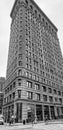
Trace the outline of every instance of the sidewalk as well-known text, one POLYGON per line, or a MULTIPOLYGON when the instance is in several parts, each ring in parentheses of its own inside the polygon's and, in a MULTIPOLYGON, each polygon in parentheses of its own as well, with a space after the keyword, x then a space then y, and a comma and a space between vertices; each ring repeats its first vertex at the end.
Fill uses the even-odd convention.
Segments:
POLYGON ((50 120, 49 119, 48 124, 63 124, 63 119, 60 119, 56 120, 50 120))
POLYGON ((27 129, 34 127, 38 127, 38 128, 42 126, 42 127, 46 127, 46 125, 49 126, 51 125, 51 127, 54 123, 54 125, 59 124, 59 125, 62 124, 63 126, 63 120, 50 120, 46 122, 42 121, 43 122, 37 122, 35 125, 34 123, 32 127, 32 123, 26 123, 24 126, 23 123, 14 123, 10 125, 8 124, 10 123, 5 123, 6 126, 9 126, 12 127, 10 126, 14 127, 25 128, 29 128, 27 129))
POLYGON ((27 124, 23 125, 22 123, 18 123, 12 124, 10 127, 9 124, 5 127, 5 126, 4 124, 5 129, 3 130, 63 130, 63 122, 61 121, 50 121, 47 123, 43 122, 39 122, 39 123, 33 125, 31 124, 27 124))
POLYGON ((24 130, 22 129, 28 129, 28 130, 32 129, 33 125, 32 127, 32 124, 27 124, 23 125, 22 123, 16 123, 9 125, 9 123, 5 123, 4 127, 5 125, 7 129, 8 129, 8 128, 12 130, 20 129, 24 130))

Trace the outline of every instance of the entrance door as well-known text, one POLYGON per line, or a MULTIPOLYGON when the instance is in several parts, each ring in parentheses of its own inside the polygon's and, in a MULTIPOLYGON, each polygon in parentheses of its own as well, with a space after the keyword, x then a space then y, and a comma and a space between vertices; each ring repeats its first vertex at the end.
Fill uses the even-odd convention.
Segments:
POLYGON ((43 120, 42 111, 42 105, 36 105, 36 113, 37 119, 38 121, 42 121, 43 120))
POLYGON ((45 119, 47 117, 48 121, 50 119, 49 114, 49 106, 44 106, 44 115, 45 119))
POLYGON ((54 119, 55 119, 55 115, 54 106, 50 106, 51 118, 54 119))
POLYGON ((32 122, 32 116, 31 118, 32 112, 30 111, 28 111, 28 122, 32 122))

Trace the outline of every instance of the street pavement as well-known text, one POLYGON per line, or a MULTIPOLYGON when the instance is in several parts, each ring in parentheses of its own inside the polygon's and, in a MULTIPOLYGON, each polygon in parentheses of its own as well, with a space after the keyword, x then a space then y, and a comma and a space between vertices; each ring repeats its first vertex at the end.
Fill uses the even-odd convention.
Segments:
POLYGON ((55 121, 45 122, 47 123, 44 122, 32 125, 32 124, 25 125, 19 124, 14 124, 9 126, 9 124, 0 125, 0 130, 63 130, 63 120, 61 121, 55 121))

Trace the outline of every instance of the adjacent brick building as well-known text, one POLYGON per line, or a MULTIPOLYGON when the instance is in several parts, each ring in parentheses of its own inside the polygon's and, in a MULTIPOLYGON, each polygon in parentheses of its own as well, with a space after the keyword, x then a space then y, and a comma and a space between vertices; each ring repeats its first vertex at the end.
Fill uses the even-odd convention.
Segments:
POLYGON ((15 0, 15 2, 10 15, 12 19, 11 26, 10 40, 9 47, 8 58, 7 69, 6 82, 4 92, 4 103, 3 110, 5 118, 5 121, 9 121, 9 120, 13 114, 16 118, 16 122, 20 122, 25 119, 26 120, 27 119, 31 120, 31 113, 32 109, 33 109, 38 121, 44 120, 44 119, 47 115, 48 119, 53 119, 59 117, 63 115, 63 60, 59 42, 57 34, 58 29, 56 27, 44 13, 33 0, 15 0))
POLYGON ((0 78, 0 114, 2 114, 3 103, 4 93, 3 92, 5 84, 5 78, 1 77, 0 78))

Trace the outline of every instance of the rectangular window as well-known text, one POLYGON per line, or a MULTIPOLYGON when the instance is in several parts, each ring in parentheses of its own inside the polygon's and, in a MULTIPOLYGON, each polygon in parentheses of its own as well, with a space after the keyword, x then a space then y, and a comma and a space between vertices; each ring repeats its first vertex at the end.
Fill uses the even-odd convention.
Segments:
POLYGON ((4 98, 4 103, 6 103, 6 98, 4 98))
POLYGON ((43 95, 43 101, 47 101, 47 95, 43 95))
POLYGON ((53 90, 54 94, 58 94, 57 93, 56 89, 53 90))
POLYGON ((62 105, 62 98, 59 98, 59 101, 62 105))
POLYGON ((9 86, 7 89, 7 92, 9 92, 9 86))
POLYGON ((28 62, 28 57, 26 57, 26 62, 28 62))
POLYGON ((46 92, 47 91, 46 86, 43 86, 43 92, 46 92))
POLYGON ((35 84, 35 90, 40 90, 40 85, 39 84, 35 84))
POLYGON ((11 96, 12 98, 11 93, 8 99, 9 101, 9 98, 11 102, 11 96))
POLYGON ((56 96, 55 98, 55 102, 58 102, 58 98, 56 96))
POLYGON ((18 90, 18 98, 21 98, 21 90, 18 90))
POLYGON ((32 74, 30 72, 29 74, 29 78, 32 78, 32 74))
POLYGON ((36 81, 39 81, 39 76, 36 76, 36 81))
POLYGON ((22 61, 19 61, 18 64, 20 66, 22 66, 22 61))
POLYGON ((36 100, 39 101, 40 101, 40 94, 37 93, 36 96, 36 100))
POLYGON ((53 102, 53 97, 51 96, 49 96, 49 101, 52 102, 53 102))
POLYGON ((21 86, 21 79, 18 79, 18 86, 21 86))
POLYGON ((13 99, 15 99, 15 92, 13 92, 13 99))
POLYGON ((29 69, 32 70, 32 65, 29 65, 29 69))
POLYGON ((61 91, 58 91, 58 95, 61 95, 61 91))
POLYGON ((12 89, 12 85, 10 85, 10 92, 12 89))
POLYGON ((50 88, 48 88, 48 92, 51 93, 52 93, 52 89, 50 88))
POLYGON ((29 77, 29 73, 27 71, 26 73, 26 77, 29 77))
POLYGON ((29 56, 31 57, 31 52, 29 52, 29 56))
POLYGON ((29 99, 33 99, 33 93, 31 92, 27 92, 27 98, 29 99))
POLYGON ((26 68, 28 68, 28 64, 26 64, 26 68))
POLYGON ((22 71, 20 70, 18 70, 18 76, 21 76, 22 75, 22 71))
POLYGON ((16 82, 13 83, 13 88, 17 87, 16 86, 16 82))
POLYGON ((28 51, 26 49, 26 55, 28 55, 28 51))
POLYGON ((28 81, 27 82, 27 86, 28 88, 32 88, 32 82, 28 81))
POLYGON ((31 58, 29 58, 29 63, 31 63, 31 58))

